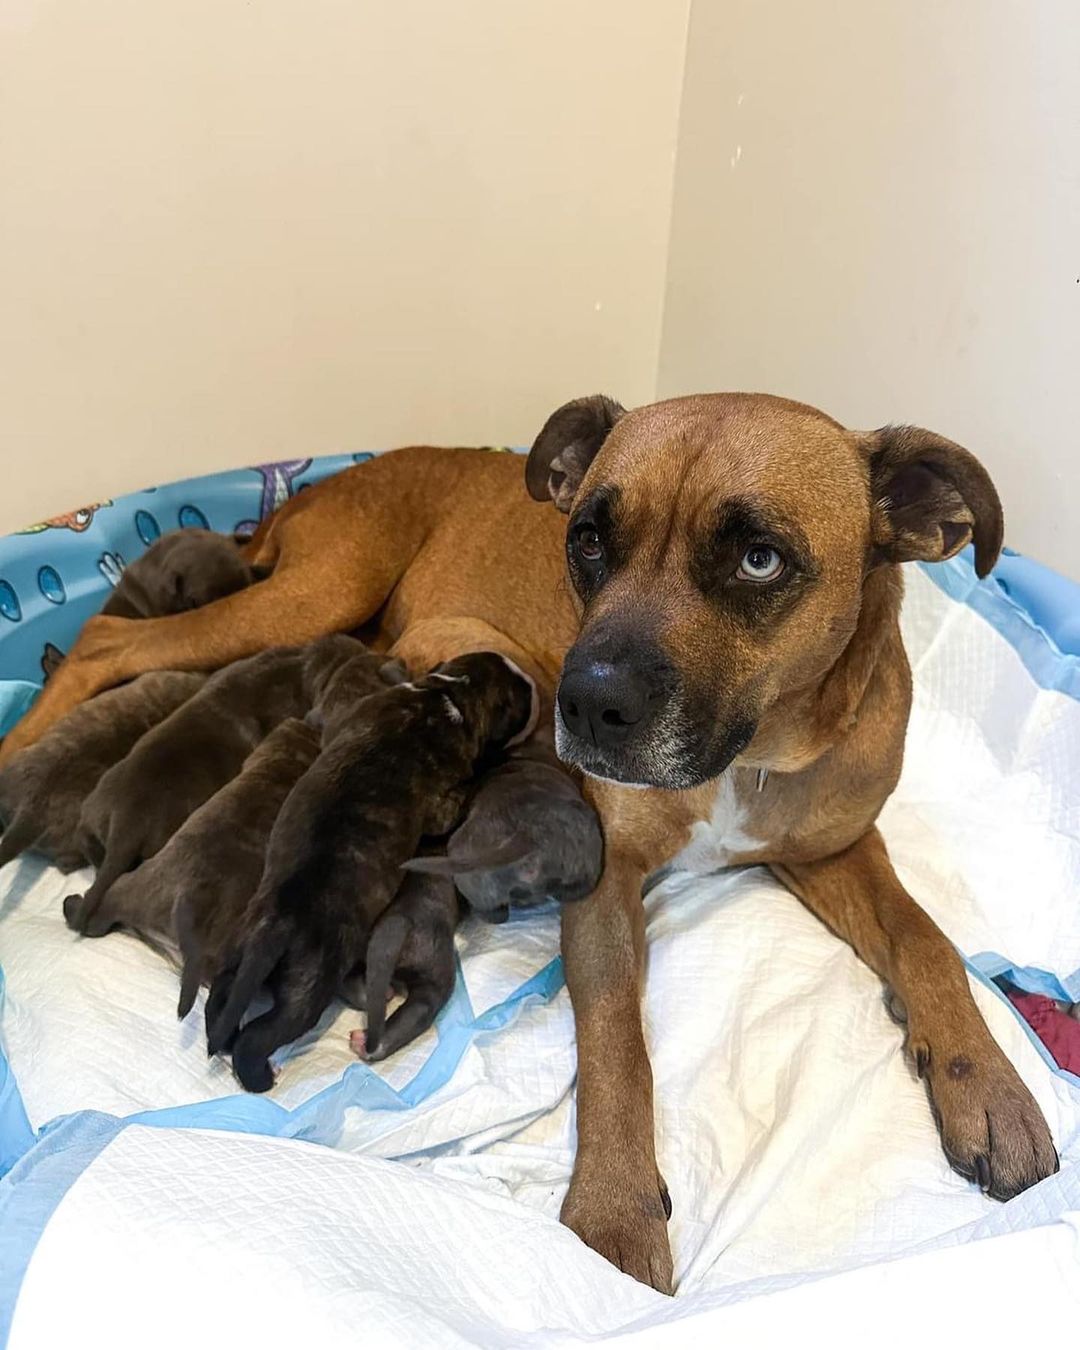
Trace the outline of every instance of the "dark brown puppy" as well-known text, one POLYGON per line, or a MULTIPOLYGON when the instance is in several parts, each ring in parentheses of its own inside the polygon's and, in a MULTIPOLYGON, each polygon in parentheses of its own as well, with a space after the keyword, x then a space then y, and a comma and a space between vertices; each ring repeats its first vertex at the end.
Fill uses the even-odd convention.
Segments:
POLYGON ((43 855, 65 872, 75 871, 90 861, 77 839, 80 814, 85 801, 105 772, 122 760, 138 739, 176 710, 202 687, 206 677, 195 673, 157 672, 140 677, 130 684, 102 694, 80 706, 50 729, 46 736, 0 768, 0 817, 6 824, 0 844, 0 867, 27 848, 43 855))
POLYGON ((454 886, 450 878, 434 875, 415 875, 407 877, 387 910, 377 919, 368 944, 365 966, 367 1028, 350 1033, 350 1046, 359 1057, 371 1062, 383 1060, 417 1038, 430 1027, 452 992, 456 972, 454 937, 460 911, 454 886), (405 1002, 386 1020, 386 1006, 394 988, 405 992, 405 1002))
POLYGON ((83 806, 79 832, 82 846, 98 868, 96 879, 79 904, 64 904, 80 929, 86 929, 100 899, 121 875, 155 855, 189 816, 238 773, 250 752, 282 720, 305 713, 302 649, 280 647, 232 665, 212 676, 192 699, 140 739, 125 759, 106 772, 83 806))
POLYGON ((212 1055, 232 1044, 234 1072, 248 1090, 266 1091, 274 1080, 267 1057, 311 1028, 365 956, 372 927, 399 887, 401 865, 414 853, 423 834, 441 835, 454 826, 463 806, 463 785, 482 756, 532 728, 535 717, 532 683, 494 653, 477 653, 449 662, 416 684, 401 684, 357 705, 290 796, 272 831, 263 878, 246 920, 248 934, 235 972, 226 972, 213 984, 208 1011, 208 1049, 212 1055), (236 1030, 256 991, 269 980, 275 1007, 236 1030))
POLYGON ((244 911, 261 878, 268 838, 278 813, 291 789, 319 754, 319 735, 301 719, 289 718, 274 728, 246 759, 240 772, 194 812, 159 852, 132 871, 118 878, 94 907, 87 904, 87 897, 69 896, 63 906, 68 925, 88 937, 100 937, 118 927, 129 928, 155 947, 179 948, 184 966, 178 1016, 187 1016, 200 984, 212 980, 237 941, 244 911))
MULTIPOLYGON (((142 556, 124 568, 119 581, 100 611, 104 615, 137 619, 161 617, 189 611, 236 592, 269 575, 270 568, 256 567, 245 560, 236 540, 207 529, 192 527, 173 531, 156 540, 142 556)), ((64 661, 64 653, 52 643, 46 643, 41 660, 43 679, 47 683, 64 661)))
POLYGON ((410 871, 450 877, 473 910, 493 923, 505 920, 510 907, 530 907, 552 899, 566 904, 588 897, 600 879, 603 861, 603 838, 597 814, 585 800, 572 776, 539 746, 533 745, 515 753, 482 777, 470 800, 465 819, 448 839, 445 855, 411 859, 405 866, 410 871))
POLYGON ((140 740, 124 760, 106 773, 85 803, 80 820, 80 840, 99 870, 94 883, 79 903, 69 897, 72 926, 85 931, 101 899, 119 876, 155 854, 193 812, 240 772, 247 755, 283 720, 304 715, 309 709, 312 689, 318 689, 347 661, 353 668, 354 688, 369 693, 383 687, 378 673, 388 663, 372 654, 356 639, 332 634, 304 648, 278 648, 233 664, 210 678, 194 698, 140 740))
POLYGON ((318 640, 307 648, 304 667, 305 686, 310 710, 307 716, 308 723, 321 732, 324 741, 328 743, 343 729, 359 704, 366 698, 388 686, 403 683, 408 677, 402 662, 372 652, 360 641, 352 636, 339 634, 318 640))
POLYGON ((126 618, 151 618, 189 611, 241 590, 266 575, 266 571, 257 569, 245 560, 237 544, 231 537, 200 528, 185 528, 167 533, 154 542, 141 557, 126 566, 116 587, 102 608, 101 613, 126 618))

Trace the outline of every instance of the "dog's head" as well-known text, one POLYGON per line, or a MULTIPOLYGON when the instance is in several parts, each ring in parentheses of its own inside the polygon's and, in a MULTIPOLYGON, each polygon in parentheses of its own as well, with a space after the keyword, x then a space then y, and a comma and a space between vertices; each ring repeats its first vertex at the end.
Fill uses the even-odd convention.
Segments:
POLYGON ((723 394, 671 400, 628 412, 606 396, 576 400, 551 415, 533 446, 527 464, 527 488, 536 499, 550 499, 569 517, 566 546, 569 574, 581 608, 581 631, 564 664, 557 700, 556 729, 559 756, 594 776, 633 785, 686 789, 716 776, 750 744, 760 720, 779 698, 819 684, 856 631, 866 579, 878 568, 907 560, 945 560, 973 541, 978 575, 988 573, 1000 549, 1003 525, 1000 503, 989 477, 971 453, 938 435, 910 426, 853 433, 811 407, 767 396, 723 394))

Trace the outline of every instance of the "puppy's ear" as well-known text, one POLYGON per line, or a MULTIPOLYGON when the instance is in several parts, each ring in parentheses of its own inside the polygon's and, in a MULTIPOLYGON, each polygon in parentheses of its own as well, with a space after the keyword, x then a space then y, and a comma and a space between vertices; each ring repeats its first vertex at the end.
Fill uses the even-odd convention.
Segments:
POLYGON ((526 467, 526 485, 531 496, 538 501, 552 500, 560 511, 568 513, 587 470, 600 447, 625 410, 620 404, 603 394, 573 400, 557 409, 547 420, 531 448, 526 467))
POLYGON ((872 542, 876 562, 902 562, 912 560, 939 561, 952 557, 968 543, 974 541, 976 574, 981 578, 991 570, 1001 549, 1004 525, 1002 507, 991 479, 977 459, 961 446, 925 429, 892 425, 866 435, 870 472, 872 542))

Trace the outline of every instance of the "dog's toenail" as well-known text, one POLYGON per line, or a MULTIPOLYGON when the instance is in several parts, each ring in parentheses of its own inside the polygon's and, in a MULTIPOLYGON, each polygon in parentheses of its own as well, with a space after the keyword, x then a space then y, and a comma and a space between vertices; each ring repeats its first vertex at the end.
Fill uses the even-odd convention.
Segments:
POLYGON ((930 1052, 928 1047, 920 1046, 915 1049, 915 1062, 917 1075, 921 1080, 925 1077, 929 1067, 930 1061, 930 1052))
POLYGON ((989 1191, 991 1184, 991 1171, 989 1161, 984 1154, 977 1154, 975 1160, 975 1167, 977 1180, 981 1190, 985 1193, 989 1191))

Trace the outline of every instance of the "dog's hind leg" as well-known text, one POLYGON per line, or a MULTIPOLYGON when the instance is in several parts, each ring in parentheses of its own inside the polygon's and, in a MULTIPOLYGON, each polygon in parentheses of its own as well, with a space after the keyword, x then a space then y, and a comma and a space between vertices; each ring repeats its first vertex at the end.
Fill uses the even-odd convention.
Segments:
POLYGON ((37 843, 38 831, 28 813, 24 816, 16 815, 0 837, 0 868, 37 843))
POLYGON ((274 1085, 274 1074, 268 1059, 277 1049, 294 1041, 315 1026, 330 1000, 320 999, 310 980, 300 981, 292 979, 287 972, 283 978, 274 982, 274 1006, 267 1012, 246 1023, 237 1034, 232 1046, 233 1072, 247 1091, 264 1092, 274 1085))
POLYGON ((973 999, 965 969, 951 942, 908 894, 896 876, 876 827, 847 849, 822 861, 776 864, 771 869, 834 933, 846 940, 901 1001, 907 1013, 907 1047, 920 1077, 925 1078, 946 1156, 955 1170, 974 1180, 993 1198, 1007 1200, 1058 1170, 1058 1160, 1047 1125, 1033 1097, 992 1036, 973 999))
POLYGON ((423 542, 426 524, 421 511, 414 518, 401 507, 404 467, 392 475, 374 472, 364 483, 378 492, 351 491, 339 500, 325 494, 316 500, 317 488, 294 500, 297 511, 284 510, 272 536, 281 557, 267 579, 197 609, 167 617, 138 620, 99 615, 89 620, 66 658, 27 713, 0 745, 0 764, 37 739, 72 708, 101 691, 152 670, 211 671, 276 645, 300 645, 333 632, 348 631, 369 620, 383 605, 423 542))
POLYGON ((452 988, 452 980, 449 988, 434 981, 424 980, 417 983, 409 989, 406 1000, 386 1021, 385 1028, 372 1049, 368 1048, 368 1037, 362 1032, 350 1036, 350 1043, 361 1058, 369 1062, 381 1061, 415 1040, 431 1026, 448 999, 452 988))
POLYGON ((378 1050, 384 1027, 386 1007, 391 991, 391 982, 403 948, 411 930, 410 920, 404 914, 394 913, 392 909, 377 921, 368 944, 365 972, 367 1031, 365 1043, 373 1054, 378 1050))
MULTIPOLYGON (((228 1002, 238 972, 239 956, 234 953, 213 979, 207 997, 204 1012, 205 1031, 208 1044, 208 1054, 212 1057, 216 1050, 210 1048, 215 1026, 228 1002)), ((231 1051, 238 1029, 223 1037, 220 1049, 226 1053, 231 1051)), ((180 1012, 178 1004, 178 1016, 187 1015, 180 1012)))
POLYGON ((130 849, 108 848, 105 859, 89 889, 83 895, 69 894, 63 902, 63 913, 68 926, 84 936, 97 937, 106 935, 119 922, 112 917, 110 907, 103 903, 111 887, 138 863, 138 854, 130 849))

